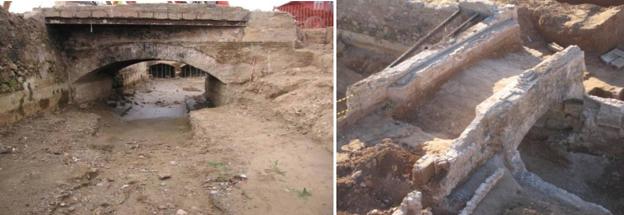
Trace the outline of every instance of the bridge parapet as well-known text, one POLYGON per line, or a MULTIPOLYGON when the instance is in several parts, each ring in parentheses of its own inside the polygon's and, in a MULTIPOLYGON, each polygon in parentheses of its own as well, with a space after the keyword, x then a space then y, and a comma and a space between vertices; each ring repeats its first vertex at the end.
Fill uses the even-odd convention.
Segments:
POLYGON ((39 10, 45 18, 46 24, 65 25, 79 24, 106 25, 184 25, 209 26, 245 26, 249 17, 250 11, 237 7, 217 7, 210 5, 182 5, 160 4, 138 4, 136 5, 88 6, 66 6, 51 8, 43 8, 39 10))

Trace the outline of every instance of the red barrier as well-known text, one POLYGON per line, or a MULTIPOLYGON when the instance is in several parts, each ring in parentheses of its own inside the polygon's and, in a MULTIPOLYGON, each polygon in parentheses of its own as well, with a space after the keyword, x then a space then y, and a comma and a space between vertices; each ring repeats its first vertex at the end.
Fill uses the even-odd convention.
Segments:
POLYGON ((299 27, 304 28, 323 28, 333 26, 333 2, 329 1, 292 1, 276 8, 279 11, 286 12, 290 14, 294 17, 296 22, 299 27))

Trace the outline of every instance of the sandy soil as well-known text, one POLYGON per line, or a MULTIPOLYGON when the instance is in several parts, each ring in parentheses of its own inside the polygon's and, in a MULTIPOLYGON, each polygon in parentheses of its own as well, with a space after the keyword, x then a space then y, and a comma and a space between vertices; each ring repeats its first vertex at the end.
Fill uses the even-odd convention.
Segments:
MULTIPOLYGON (((192 128, 186 109, 186 100, 202 92, 190 89, 202 89, 204 81, 192 79, 160 79, 136 86, 129 103, 122 107, 112 108, 103 103, 80 107, 71 107, 59 112, 33 118, 0 129, 0 193, 0 210, 4 214, 283 214, 296 211, 300 214, 332 214, 332 156, 325 144, 321 144, 313 133, 287 120, 259 95, 253 94, 242 95, 239 101, 217 108, 207 108, 191 112, 190 117, 195 120, 192 128)), ((300 84, 306 87, 310 81, 325 81, 317 78, 322 72, 300 84)), ((304 90, 297 87, 284 92, 286 94, 304 90)), ((322 91, 310 89, 319 97, 322 91)), ((326 109, 327 114, 331 116, 331 109, 326 109)), ((303 102, 287 104, 293 106, 303 102)))
POLYGON ((314 142, 308 137, 297 133, 295 127, 285 125, 275 118, 257 109, 257 105, 236 104, 239 108, 228 106, 199 110, 190 114, 197 140, 203 144, 203 151, 207 151, 211 155, 218 157, 232 169, 247 175, 249 179, 240 184, 239 188, 227 193, 219 193, 215 195, 218 199, 217 206, 230 214, 287 214, 296 210, 300 214, 331 214, 332 208, 332 166, 331 152, 325 150, 323 145, 314 142))
POLYGON ((496 2, 515 4, 519 7, 519 21, 522 29, 523 39, 527 45, 541 50, 549 42, 555 42, 563 46, 574 44, 579 45, 585 52, 585 57, 588 75, 594 78, 589 78, 584 82, 587 93, 593 90, 611 92, 611 95, 599 94, 592 94, 603 97, 618 98, 617 94, 622 90, 618 88, 624 87, 624 78, 619 70, 605 64, 600 60, 599 56, 614 48, 624 48, 623 32, 621 23, 624 18, 624 11, 621 1, 588 1, 579 0, 545 1, 523 0, 496 0, 496 2), (617 96, 612 96, 613 92, 617 96), (568 2, 573 4, 561 3, 568 2), (595 4, 586 4, 591 2, 595 4), (602 7, 607 5, 611 7, 602 7))

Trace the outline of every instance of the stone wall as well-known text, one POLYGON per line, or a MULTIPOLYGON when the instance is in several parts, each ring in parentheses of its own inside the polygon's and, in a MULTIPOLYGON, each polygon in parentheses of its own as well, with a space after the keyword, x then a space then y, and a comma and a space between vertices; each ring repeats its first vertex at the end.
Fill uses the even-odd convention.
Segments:
POLYGON ((358 82, 349 87, 347 91, 348 96, 347 105, 348 111, 346 117, 339 121, 339 126, 343 127, 355 122, 368 113, 389 103, 394 107, 408 105, 412 102, 417 102, 419 98, 434 90, 454 73, 478 59, 483 57, 487 54, 507 46, 519 43, 519 26, 517 22, 515 8, 501 8, 496 15, 483 21, 485 28, 481 29, 473 34, 466 35, 457 43, 441 49, 423 51, 395 66, 384 70, 358 82))
POLYGON ((426 156, 417 161, 414 167, 415 174, 433 167, 441 176, 441 180, 429 183, 428 191, 432 193, 430 201, 437 202, 447 195, 473 171, 498 152, 504 155, 507 167, 514 173, 525 172, 517 147, 532 126, 552 107, 569 99, 582 99, 584 95, 582 79, 585 68, 583 52, 578 47, 572 46, 550 57, 534 67, 521 74, 519 78, 502 90, 492 96, 478 106, 475 119, 471 123, 453 143, 450 150, 444 157, 438 158, 433 162, 426 156))
POLYGON ((250 12, 239 7, 217 7, 214 5, 201 4, 185 5, 159 4, 141 4, 139 5, 116 5, 112 6, 108 5, 92 6, 64 6, 52 8, 47 8, 39 9, 45 17, 56 18, 109 18, 107 19, 118 18, 148 19, 155 20, 214 20, 237 21, 246 21, 250 12))
POLYGON ((582 145, 577 147, 581 147, 591 153, 600 154, 604 154, 612 156, 622 156, 624 153, 624 101, 613 99, 607 99, 589 95, 584 98, 583 119, 583 125, 581 133, 582 145))
POLYGON ((304 29, 300 29, 300 36, 299 40, 302 41, 307 44, 326 44, 333 45, 333 27, 329 27, 327 28, 320 28, 304 29))
POLYGON ((0 55, 0 125, 4 125, 41 112, 57 108, 59 103, 66 103, 69 99, 69 93, 65 83, 66 75, 63 70, 64 64, 55 48, 56 44, 48 38, 48 34, 41 17, 24 18, 20 15, 11 14, 5 10, 0 8, 0 55))
POLYGON ((121 80, 123 80, 123 85, 126 86, 133 85, 144 80, 149 78, 148 68, 147 63, 138 63, 127 67, 120 70, 119 73, 121 80))
POLYGON ((294 52, 294 44, 297 39, 295 22, 288 14, 268 12, 251 12, 247 27, 218 27, 134 26, 130 27, 114 26, 95 26, 91 28, 87 26, 56 26, 52 27, 60 36, 64 50, 70 61, 68 70, 71 80, 76 80, 88 73, 107 66, 112 66, 112 70, 119 69, 142 60, 172 60, 186 63, 210 73, 225 83, 240 83, 245 82, 252 72, 270 72, 272 68, 278 67, 298 60, 288 62, 272 61, 272 56, 286 52, 292 52, 292 56, 297 57, 302 56, 294 52))
POLYGON ((297 40, 296 25, 294 18, 287 13, 279 12, 265 12, 255 11, 250 14, 246 27, 244 29, 244 35, 241 42, 286 42, 293 44, 297 40))
POLYGON ((103 76, 98 79, 86 81, 87 82, 80 82, 74 83, 71 87, 72 91, 72 95, 71 97, 73 102, 80 103, 88 102, 94 100, 105 99, 111 96, 113 92, 112 85, 113 87, 113 79, 109 76, 103 76))
MULTIPOLYGON (((41 10, 30 13, 28 20, 0 9, 0 35, 3 39, 0 44, 0 124, 9 123, 45 110, 57 108, 59 102, 70 102, 72 98, 79 102, 102 98, 110 93, 113 74, 124 67, 140 62, 154 60, 173 60, 183 62, 212 74, 210 93, 223 93, 217 96, 220 101, 227 101, 225 93, 231 88, 249 81, 252 77, 265 75, 291 67, 304 67, 314 64, 315 60, 312 53, 293 49, 297 38, 295 22, 291 16, 285 13, 261 12, 251 12, 237 8, 215 9, 218 14, 207 14, 234 20, 244 20, 245 26, 214 27, 198 26, 151 26, 61 25, 44 25, 44 13, 57 13, 61 18, 63 11, 74 11, 69 16, 76 18, 87 16, 95 18, 112 16, 110 11, 103 14, 98 14, 100 9, 107 8, 117 12, 117 6, 89 7, 41 10)), ((152 10, 150 19, 158 19, 157 14, 161 5, 140 5, 144 13, 152 10)), ((182 19, 186 20, 184 11, 197 9, 168 5, 182 11, 182 19)), ((193 19, 205 19, 196 13, 193 19)), ((141 16, 142 11, 137 11, 136 15, 141 16)))
POLYGON ((540 138, 557 137, 556 141, 564 148, 569 151, 574 151, 598 155, 617 156, 624 154, 624 145, 619 143, 624 143, 624 102, 620 100, 597 97, 598 96, 585 95, 583 99, 573 99, 567 100, 560 104, 553 105, 535 124, 529 134, 536 138, 540 138))

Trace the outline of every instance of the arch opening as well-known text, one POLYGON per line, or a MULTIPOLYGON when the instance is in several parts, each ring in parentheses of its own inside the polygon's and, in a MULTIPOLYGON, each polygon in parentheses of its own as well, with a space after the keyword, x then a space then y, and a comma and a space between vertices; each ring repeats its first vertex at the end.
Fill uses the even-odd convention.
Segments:
POLYGON ((176 77, 175 72, 176 74, 175 67, 173 66, 168 64, 162 63, 158 63, 153 65, 149 66, 149 73, 151 77, 156 78, 172 78, 176 77))
POLYGON ((100 104, 106 104, 112 111, 129 120, 138 119, 169 117, 183 117, 193 110, 215 106, 219 102, 225 84, 208 72, 200 69, 184 62, 155 59, 137 59, 112 63, 101 67, 86 74, 75 81, 72 87, 74 101, 78 103, 94 102, 100 104))
POLYGON ((187 64, 187 65, 182 66, 181 69, 180 77, 201 77, 206 76, 207 73, 204 71, 200 69, 187 64))

